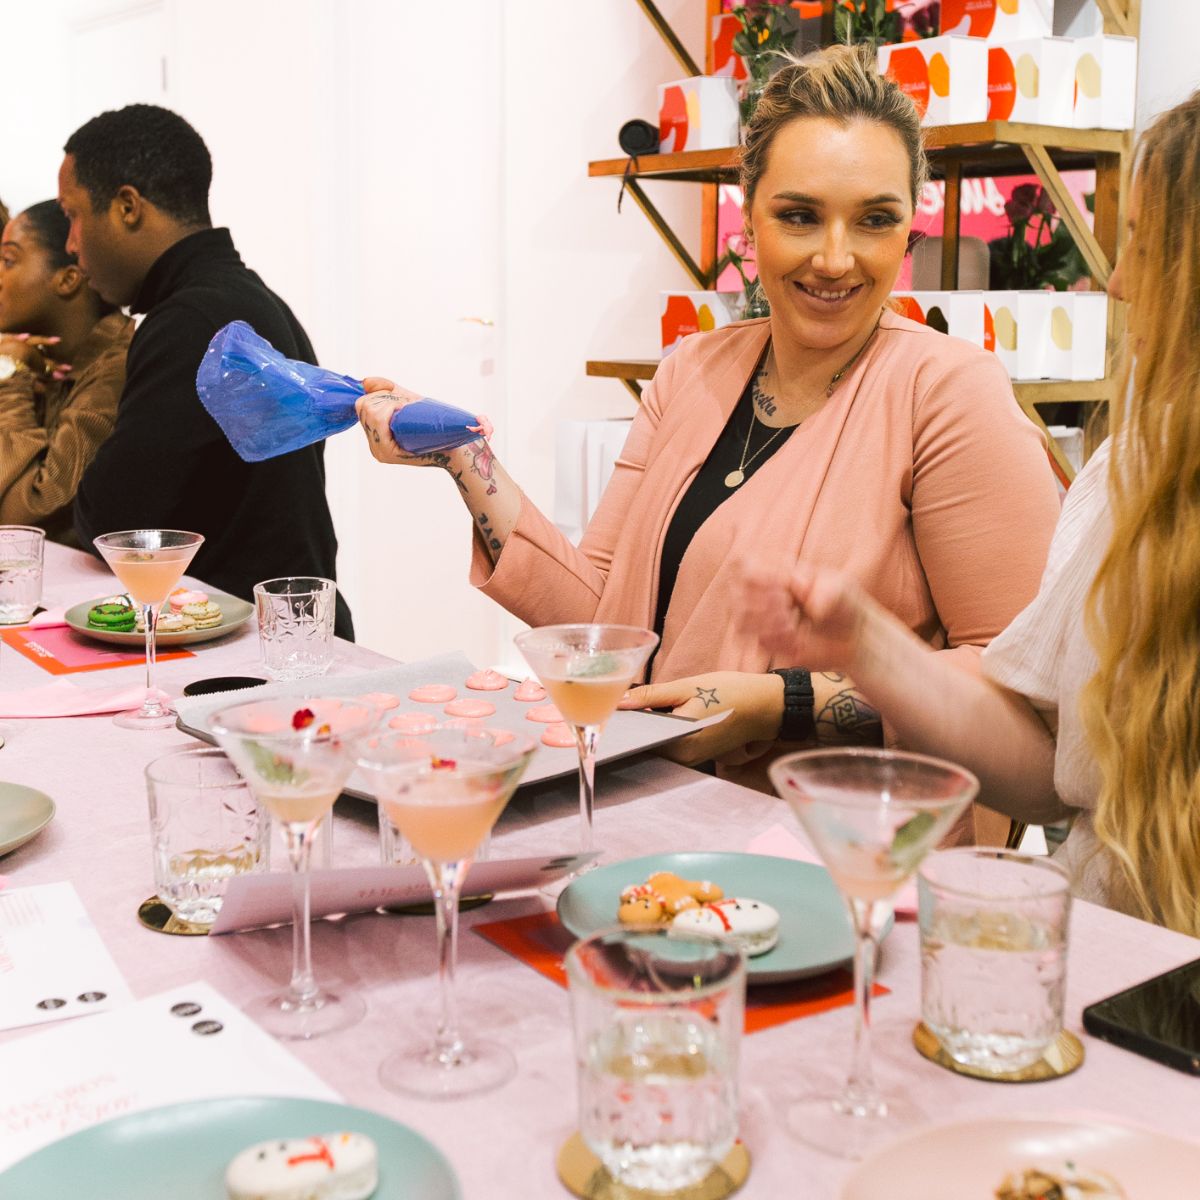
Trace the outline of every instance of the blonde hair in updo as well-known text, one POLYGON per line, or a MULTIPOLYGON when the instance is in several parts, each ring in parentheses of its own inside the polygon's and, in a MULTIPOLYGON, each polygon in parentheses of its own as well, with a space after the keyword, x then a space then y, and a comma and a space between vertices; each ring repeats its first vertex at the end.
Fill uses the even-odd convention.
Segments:
POLYGON ((747 130, 741 159, 740 180, 747 209, 765 169, 770 146, 780 130, 795 119, 805 117, 825 118, 845 125, 857 119, 875 121, 894 129, 909 155, 911 196, 914 207, 929 171, 922 140, 920 115, 913 101, 891 80, 879 74, 875 52, 866 46, 834 45, 801 61, 791 61, 774 75, 765 88, 747 130))

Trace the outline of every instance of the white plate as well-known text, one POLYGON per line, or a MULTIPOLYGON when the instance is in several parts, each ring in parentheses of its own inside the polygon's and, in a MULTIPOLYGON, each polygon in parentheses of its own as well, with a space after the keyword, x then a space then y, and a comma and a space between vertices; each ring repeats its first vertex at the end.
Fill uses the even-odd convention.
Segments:
POLYGON ((841 1200, 880 1200, 884 1197, 927 1200, 991 1200, 1008 1173, 1038 1166, 1052 1171, 1070 1161, 1080 1169, 1106 1172, 1124 1189, 1127 1200, 1180 1200, 1200 1193, 1200 1146, 1148 1129, 1127 1125, 1105 1115, 1069 1117, 1065 1115, 1045 1118, 988 1118, 925 1129, 881 1149, 858 1167, 841 1191, 841 1200))

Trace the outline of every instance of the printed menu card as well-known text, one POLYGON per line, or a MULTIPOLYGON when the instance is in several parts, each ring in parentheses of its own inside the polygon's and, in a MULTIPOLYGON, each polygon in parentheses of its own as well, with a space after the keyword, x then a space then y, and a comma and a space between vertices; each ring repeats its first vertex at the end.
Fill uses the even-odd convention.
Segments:
POLYGON ((0 1171, 48 1144, 85 1127, 130 1113, 186 1101, 244 1094, 299 1097, 338 1102, 342 1098, 209 985, 194 983, 170 990, 85 1022, 68 1023, 0 1046, 0 1171))
POLYGON ((132 1001, 132 993, 92 923, 74 887, 68 882, 9 889, 0 893, 0 1030, 106 1012, 132 1001))

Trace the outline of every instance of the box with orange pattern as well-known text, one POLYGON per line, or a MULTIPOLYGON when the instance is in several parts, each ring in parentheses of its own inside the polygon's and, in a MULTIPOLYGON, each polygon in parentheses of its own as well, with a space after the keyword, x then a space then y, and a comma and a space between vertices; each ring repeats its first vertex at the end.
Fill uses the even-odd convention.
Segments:
POLYGON ((1019 336, 1019 317, 1018 292, 1014 290, 997 290, 983 293, 985 330, 988 336, 985 342, 986 348, 993 350, 1012 379, 1017 377, 1017 351, 1019 336))
POLYGON ((711 76, 730 78, 738 81, 745 80, 748 76, 744 60, 734 50, 734 39, 743 27, 740 20, 734 13, 719 13, 711 18, 710 36, 712 51, 712 68, 710 72, 711 76))
POLYGON ((987 76, 987 43, 980 39, 957 36, 932 38, 881 46, 878 52, 878 70, 891 78, 913 99, 922 116, 922 124, 926 126, 980 122, 986 120, 988 107, 987 76))
POLYGON ((1016 38, 1049 37, 1052 33, 1054 2, 1050 0, 941 0, 939 32, 943 35, 957 34, 997 41, 1016 38))
POLYGON ((1050 293, 1049 338, 1046 347, 1045 373, 1049 378, 1081 381, 1101 379, 1105 376, 1107 319, 1108 311, 1107 296, 1103 291, 1050 293))
POLYGON ((737 86, 733 79, 726 77, 699 76, 658 86, 660 153, 720 149, 737 146, 739 139, 739 112, 737 86))
POLYGON ((1134 126, 1136 111, 1137 39, 1125 37, 1102 35, 1074 40, 1076 54, 1075 71, 1074 127, 1125 130, 1134 126))
POLYGON ((984 310, 984 293, 980 291, 960 290, 956 291, 898 291, 892 293, 893 306, 901 315, 937 330, 989 349, 984 310))
POLYGON ((1069 128, 1074 125, 1074 79, 1077 54, 1074 41, 1064 38, 1032 38, 1010 41, 990 46, 988 52, 988 119, 1030 123, 1069 128))
POLYGON ((661 292, 660 320, 661 328, 661 353, 664 357, 676 348, 685 337, 725 326, 737 320, 742 300, 742 292, 690 291, 688 292, 661 292))

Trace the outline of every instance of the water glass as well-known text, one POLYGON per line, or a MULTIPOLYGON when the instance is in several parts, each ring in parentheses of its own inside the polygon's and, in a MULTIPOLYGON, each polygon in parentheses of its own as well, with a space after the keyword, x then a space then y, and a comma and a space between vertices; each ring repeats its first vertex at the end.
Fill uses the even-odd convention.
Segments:
POLYGON ((0 624, 20 624, 28 621, 33 615, 40 601, 42 592, 43 560, 45 533, 39 528, 15 525, 0 526, 0 624))
POLYGON ((219 913, 227 884, 233 876, 266 869, 270 823, 231 761, 219 749, 201 748, 171 752, 151 762, 146 768, 155 879, 158 896, 179 919, 195 924, 211 925, 219 913))
POLYGON ((1013 851, 966 847, 932 854, 920 868, 918 880, 923 1020, 952 1058, 973 1069, 999 1075, 1019 1071, 1038 1061, 1062 1029, 1070 900, 1068 873, 1051 859, 1013 851))
POLYGON ((577 943, 566 956, 573 1018, 578 1077, 580 1133, 617 1184, 651 1193, 666 1193, 693 1186, 708 1177, 733 1147, 738 1130, 738 1055, 744 1020, 745 960, 740 948, 722 939, 671 935, 664 929, 642 931, 612 927, 577 943))
POLYGON ((292 680, 324 675, 332 663, 335 614, 336 586, 332 580, 316 577, 283 577, 256 583, 254 590, 263 667, 273 680, 292 680))

